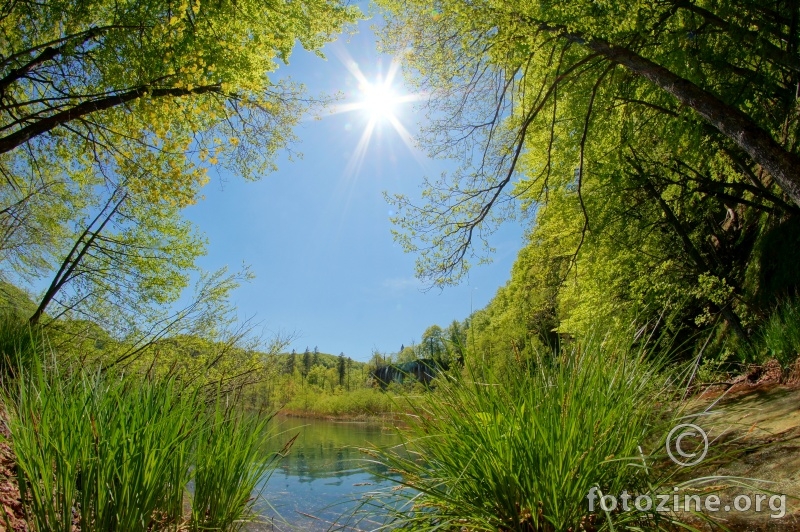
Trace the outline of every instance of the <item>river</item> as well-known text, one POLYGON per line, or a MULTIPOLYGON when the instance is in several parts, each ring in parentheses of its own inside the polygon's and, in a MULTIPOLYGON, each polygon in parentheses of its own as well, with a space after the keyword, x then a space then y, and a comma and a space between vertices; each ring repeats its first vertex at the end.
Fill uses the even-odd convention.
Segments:
POLYGON ((297 435, 291 450, 268 479, 259 485, 263 495, 255 506, 264 523, 251 530, 300 530, 309 531, 338 530, 369 530, 380 525, 380 516, 361 506, 357 517, 353 515, 364 495, 391 488, 397 485, 386 478, 387 470, 358 450, 370 444, 381 447, 396 445, 400 440, 393 428, 374 423, 346 422, 282 417, 275 420, 279 434, 274 441, 282 443, 297 435))

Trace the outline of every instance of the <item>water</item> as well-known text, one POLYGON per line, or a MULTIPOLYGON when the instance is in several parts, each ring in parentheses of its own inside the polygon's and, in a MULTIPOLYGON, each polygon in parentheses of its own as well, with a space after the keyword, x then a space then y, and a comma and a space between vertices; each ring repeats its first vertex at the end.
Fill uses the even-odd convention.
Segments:
MULTIPOLYGON (((289 455, 283 460, 263 487, 263 500, 255 506, 268 524, 258 527, 262 530, 283 530, 292 529, 308 531, 329 530, 368 530, 379 525, 378 516, 353 518, 352 513, 359 505, 358 501, 363 495, 383 489, 388 489, 396 485, 382 476, 389 473, 380 465, 370 461, 370 457, 358 450, 370 444, 381 447, 396 445, 400 440, 392 428, 371 423, 339 422, 312 419, 280 418, 277 422, 282 433, 276 441, 283 443, 293 436, 298 435, 289 455)), ((366 512, 367 508, 362 508, 360 513, 366 512)))

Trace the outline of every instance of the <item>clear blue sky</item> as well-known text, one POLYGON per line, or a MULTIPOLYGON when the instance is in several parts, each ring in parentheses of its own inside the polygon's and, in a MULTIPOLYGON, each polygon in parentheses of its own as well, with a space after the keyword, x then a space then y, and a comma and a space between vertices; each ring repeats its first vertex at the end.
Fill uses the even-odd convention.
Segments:
MULTIPOLYGON (((424 329, 433 324, 446 325, 485 305, 507 278, 522 241, 522 228, 518 222, 507 223, 491 240, 497 251, 492 264, 473 267, 469 279, 459 286, 425 292, 414 276, 414 256, 405 254, 391 237, 390 207, 381 195, 385 191, 419 195, 422 176, 435 176, 451 168, 452 162, 428 160, 420 151, 409 149, 388 121, 378 123, 360 167, 354 169, 353 158, 370 114, 358 109, 348 113, 331 114, 323 111, 323 120, 304 120, 296 132, 301 142, 293 147, 304 154, 302 160, 279 159, 279 171, 253 183, 226 174, 214 176, 204 191, 206 198, 185 213, 210 240, 208 254, 200 263, 207 270, 227 265, 235 269, 248 263, 257 278, 232 294, 241 319, 254 316, 271 332, 295 333, 297 337, 288 348, 301 352, 307 347, 335 354, 342 352, 357 360, 367 360, 374 349, 390 353, 419 339, 424 329)), ((326 61, 298 49, 290 58, 291 65, 280 72, 306 84, 310 94, 343 92, 347 103, 364 99, 358 82, 345 65, 344 57, 350 56, 370 82, 388 70, 392 58, 376 52, 372 21, 360 22, 358 33, 325 48, 326 61)), ((413 134, 422 115, 409 103, 398 106, 395 116, 413 134)), ((402 94, 402 76, 398 75, 393 87, 402 94)))

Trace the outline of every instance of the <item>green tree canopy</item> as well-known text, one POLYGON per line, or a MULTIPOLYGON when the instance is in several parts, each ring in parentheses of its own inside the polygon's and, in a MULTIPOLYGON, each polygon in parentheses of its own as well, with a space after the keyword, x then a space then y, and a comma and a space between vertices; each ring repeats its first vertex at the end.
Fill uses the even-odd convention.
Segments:
MULTIPOLYGON (((397 236, 407 249, 420 252, 419 274, 441 284, 456 282, 466 271, 479 243, 489 248, 487 238, 518 200, 528 209, 545 208, 553 190, 568 188, 577 196, 582 222, 578 246, 593 228, 585 200, 586 186, 595 180, 595 191, 630 173, 638 177, 625 185, 649 191, 649 201, 660 208, 676 194, 714 200, 734 207, 749 206, 763 212, 795 212, 800 201, 800 167, 796 94, 799 69, 797 9, 792 2, 780 2, 768 9, 758 2, 688 2, 682 1, 601 3, 579 0, 564 2, 481 1, 468 3, 444 0, 432 6, 420 0, 384 0, 379 3, 391 13, 385 44, 405 57, 420 89, 431 95, 428 102, 434 121, 422 142, 435 154, 451 156, 463 161, 462 169, 439 180, 427 182, 424 204, 418 205, 402 195, 394 198, 400 210, 396 219, 404 231, 397 236)), ((693 257, 699 269, 714 272, 714 266, 693 257)), ((686 253, 696 256, 682 238, 686 253)))
MULTIPOLYGON (((256 178, 273 169, 275 154, 292 140, 292 128, 310 102, 292 81, 273 79, 279 62, 287 62, 295 43, 315 52, 359 17, 357 9, 337 0, 304 0, 299 2, 129 1, 118 2, 46 0, 42 2, 11 2, 0 8, 0 255, 3 277, 30 284, 49 277, 50 283, 31 322, 37 322, 46 310, 56 316, 65 312, 103 321, 110 306, 128 318, 152 318, 152 325, 171 321, 170 313, 147 311, 175 302, 198 270, 194 260, 205 252, 205 242, 182 217, 180 209, 197 201, 209 167, 218 164, 245 178, 256 178)), ((233 284, 216 273, 216 288, 202 281, 197 307, 221 301, 233 284)), ((123 320, 111 319, 119 330, 123 320)))
POLYGON ((56 0, 41 2, 11 2, 0 15, 0 73, 0 171, 12 182, 27 176, 31 182, 54 170, 76 179, 87 173, 108 177, 121 175, 134 193, 153 199, 166 198, 179 207, 196 200, 197 186, 204 182, 206 167, 221 159, 242 176, 256 176, 271 166, 275 151, 285 145, 301 104, 296 87, 270 79, 278 60, 286 62, 296 41, 309 50, 317 50, 356 17, 356 10, 333 0, 314 0, 273 4, 250 0, 237 3, 194 1, 77 2, 56 0))

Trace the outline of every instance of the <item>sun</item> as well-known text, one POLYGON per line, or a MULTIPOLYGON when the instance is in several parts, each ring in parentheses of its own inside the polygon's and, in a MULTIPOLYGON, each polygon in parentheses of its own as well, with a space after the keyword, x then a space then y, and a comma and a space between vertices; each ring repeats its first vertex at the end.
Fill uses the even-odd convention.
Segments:
POLYGON ((355 149, 351 156, 346 172, 353 175, 358 173, 373 136, 386 126, 395 132, 401 141, 411 152, 414 156, 418 157, 411 135, 403 125, 399 117, 405 104, 417 101, 425 96, 421 93, 404 94, 396 89, 395 80, 400 64, 397 58, 393 59, 385 76, 379 75, 370 81, 362 72, 357 63, 340 47, 336 52, 345 67, 358 83, 358 91, 353 93, 349 101, 336 106, 330 111, 334 114, 354 112, 362 114, 366 119, 363 132, 355 149))
POLYGON ((378 120, 394 118, 397 107, 401 100, 389 84, 380 82, 374 83, 366 82, 362 82, 359 88, 361 95, 361 105, 364 111, 369 115, 370 119, 378 120))

